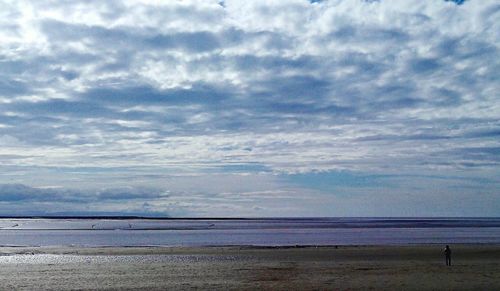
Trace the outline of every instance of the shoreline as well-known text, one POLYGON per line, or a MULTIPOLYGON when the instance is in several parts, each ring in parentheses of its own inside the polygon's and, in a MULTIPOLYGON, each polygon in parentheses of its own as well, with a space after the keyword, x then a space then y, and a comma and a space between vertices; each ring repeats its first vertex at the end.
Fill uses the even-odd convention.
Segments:
MULTIPOLYGON (((325 251, 386 250, 441 250, 445 244, 437 243, 428 243, 422 244, 414 243, 416 244, 366 245, 280 245, 276 246, 270 245, 213 245, 191 246, 166 246, 156 245, 134 246, 67 246, 63 245, 59 246, 0 246, 0 255, 11 255, 32 253, 35 254, 56 254, 60 255, 85 253, 86 255, 97 254, 102 255, 108 253, 108 255, 122 254, 126 255, 131 253, 145 255, 171 254, 180 253, 184 254, 189 253, 199 253, 203 252, 212 253, 215 251, 219 252, 254 251, 325 251)), ((449 244, 452 248, 461 250, 498 249, 500 252, 500 244, 494 243, 459 243, 455 244, 449 244)))

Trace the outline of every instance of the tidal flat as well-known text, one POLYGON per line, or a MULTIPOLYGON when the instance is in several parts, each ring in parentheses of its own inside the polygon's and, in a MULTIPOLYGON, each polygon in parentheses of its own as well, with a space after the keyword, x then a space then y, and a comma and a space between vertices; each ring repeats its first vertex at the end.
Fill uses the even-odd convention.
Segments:
POLYGON ((0 247, 0 290, 185 290, 192 289, 215 290, 372 290, 500 290, 500 245, 452 245, 453 254, 451 267, 446 267, 441 245, 369 246, 283 247, 256 247, 246 246, 214 247, 95 247, 91 248, 71 247, 0 247))

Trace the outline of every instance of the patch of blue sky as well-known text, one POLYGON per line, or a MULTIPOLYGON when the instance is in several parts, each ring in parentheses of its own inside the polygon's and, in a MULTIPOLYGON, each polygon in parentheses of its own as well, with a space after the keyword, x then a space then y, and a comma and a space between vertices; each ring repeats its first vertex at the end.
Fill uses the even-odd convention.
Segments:
POLYGON ((459 5, 461 5, 465 3, 467 1, 465 0, 444 0, 447 2, 453 2, 459 5))
POLYGON ((368 174, 357 173, 346 171, 326 171, 324 172, 316 172, 302 173, 280 176, 288 183, 293 184, 301 187, 318 190, 325 192, 329 192, 341 188, 359 188, 384 187, 388 187, 390 182, 381 180, 389 176, 372 175, 368 174))
POLYGON ((242 164, 229 164, 220 166, 213 168, 213 171, 227 173, 258 173, 267 172, 265 173, 272 172, 270 168, 264 165, 256 163, 244 163, 242 164))

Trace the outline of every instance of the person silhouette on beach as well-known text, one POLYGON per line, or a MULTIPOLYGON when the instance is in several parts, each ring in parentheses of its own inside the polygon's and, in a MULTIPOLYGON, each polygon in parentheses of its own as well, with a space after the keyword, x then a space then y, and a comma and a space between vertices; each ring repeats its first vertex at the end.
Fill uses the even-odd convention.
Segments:
POLYGON ((448 244, 445 248, 444 251, 446 263, 447 266, 451 266, 451 250, 448 244))

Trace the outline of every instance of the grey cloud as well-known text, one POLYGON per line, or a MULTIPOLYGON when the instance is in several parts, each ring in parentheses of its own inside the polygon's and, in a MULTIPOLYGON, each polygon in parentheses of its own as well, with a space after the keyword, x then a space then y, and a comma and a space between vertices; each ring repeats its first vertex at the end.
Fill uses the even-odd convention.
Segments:
POLYGON ((215 49, 219 47, 219 43, 216 37, 212 33, 204 32, 195 32, 193 33, 179 33, 172 35, 157 35, 152 37, 145 40, 145 43, 149 44, 150 46, 155 47, 162 49, 167 48, 181 48, 185 49, 189 51, 197 52, 210 51, 215 49))
POLYGON ((194 32, 190 33, 184 32, 179 32, 169 35, 154 33, 152 34, 147 31, 142 31, 132 27, 121 27, 110 29, 104 27, 70 24, 57 21, 44 21, 41 26, 46 35, 55 41, 65 42, 72 41, 81 41, 92 40, 92 46, 107 50, 126 49, 124 50, 137 49, 180 49, 195 52, 209 51, 219 47, 219 43, 217 37, 213 34, 209 32, 194 32))
POLYGON ((462 97, 461 97, 459 92, 445 88, 436 88, 435 87, 433 96, 429 96, 431 97, 431 102, 437 106, 455 106, 459 105, 463 102, 462 97))
POLYGON ((150 201, 159 199, 168 198, 165 192, 154 188, 140 188, 134 187, 118 188, 114 188, 95 190, 77 190, 54 188, 35 188, 20 184, 0 184, 0 202, 29 202, 33 203, 38 202, 73 203, 90 203, 104 201, 120 201, 135 200, 150 201))
POLYGON ((499 137, 500 135, 500 129, 497 127, 495 127, 497 128, 476 130, 465 133, 465 137, 474 138, 492 138, 494 139, 499 137))
POLYGON ((118 188, 114 189, 106 189, 98 191, 96 199, 101 200, 133 200, 137 199, 146 200, 153 200, 165 198, 168 198, 168 193, 157 189, 137 188, 118 188))
POLYGON ((23 82, 15 81, 16 80, 2 79, 4 80, 0 80, 0 97, 4 96, 8 96, 9 97, 21 95, 28 94, 31 92, 31 87, 30 85, 23 82))
POLYGON ((38 189, 30 187, 20 184, 0 184, 0 202, 26 202, 30 201, 41 202, 60 201, 69 202, 75 202, 84 201, 80 194, 81 193, 67 193, 67 192, 49 189, 38 189))
POLYGON ((458 158, 456 159, 475 161, 481 161, 492 162, 489 164, 500 164, 500 147, 467 147, 465 148, 459 148, 450 152, 458 158))
POLYGON ((79 101, 68 101, 61 99, 51 99, 51 100, 33 103, 31 102, 17 102, 9 106, 5 106, 7 110, 23 112, 29 112, 36 115, 41 116, 47 115, 49 117, 52 115, 59 116, 64 115, 68 115, 77 117, 82 116, 95 116, 97 115, 102 116, 109 112, 109 110, 97 104, 89 102, 79 101))
POLYGON ((258 56, 246 54, 221 60, 229 65, 234 66, 239 70, 244 71, 249 71, 268 70, 279 77, 280 72, 284 72, 295 69, 299 69, 302 71, 313 71, 321 67, 323 60, 307 55, 296 58, 288 58, 281 56, 258 56))
POLYGON ((83 100, 91 100, 96 103, 115 104, 118 102, 123 105, 152 104, 165 104, 182 105, 195 104, 199 103, 208 105, 218 103, 229 97, 228 92, 221 91, 209 85, 199 83, 199 87, 195 85, 190 89, 180 89, 158 90, 150 86, 127 87, 121 88, 96 88, 81 94, 83 100))
POLYGON ((409 65, 414 72, 419 74, 430 73, 437 70, 442 65, 440 65, 438 60, 436 59, 428 58, 424 58, 422 59, 415 59, 411 60, 409 65))
POLYGON ((381 41, 390 42, 392 41, 399 44, 399 45, 403 44, 410 39, 407 33, 399 29, 388 29, 380 27, 369 27, 361 26, 347 25, 337 29, 329 35, 329 36, 342 41, 359 42, 377 42, 381 41))

